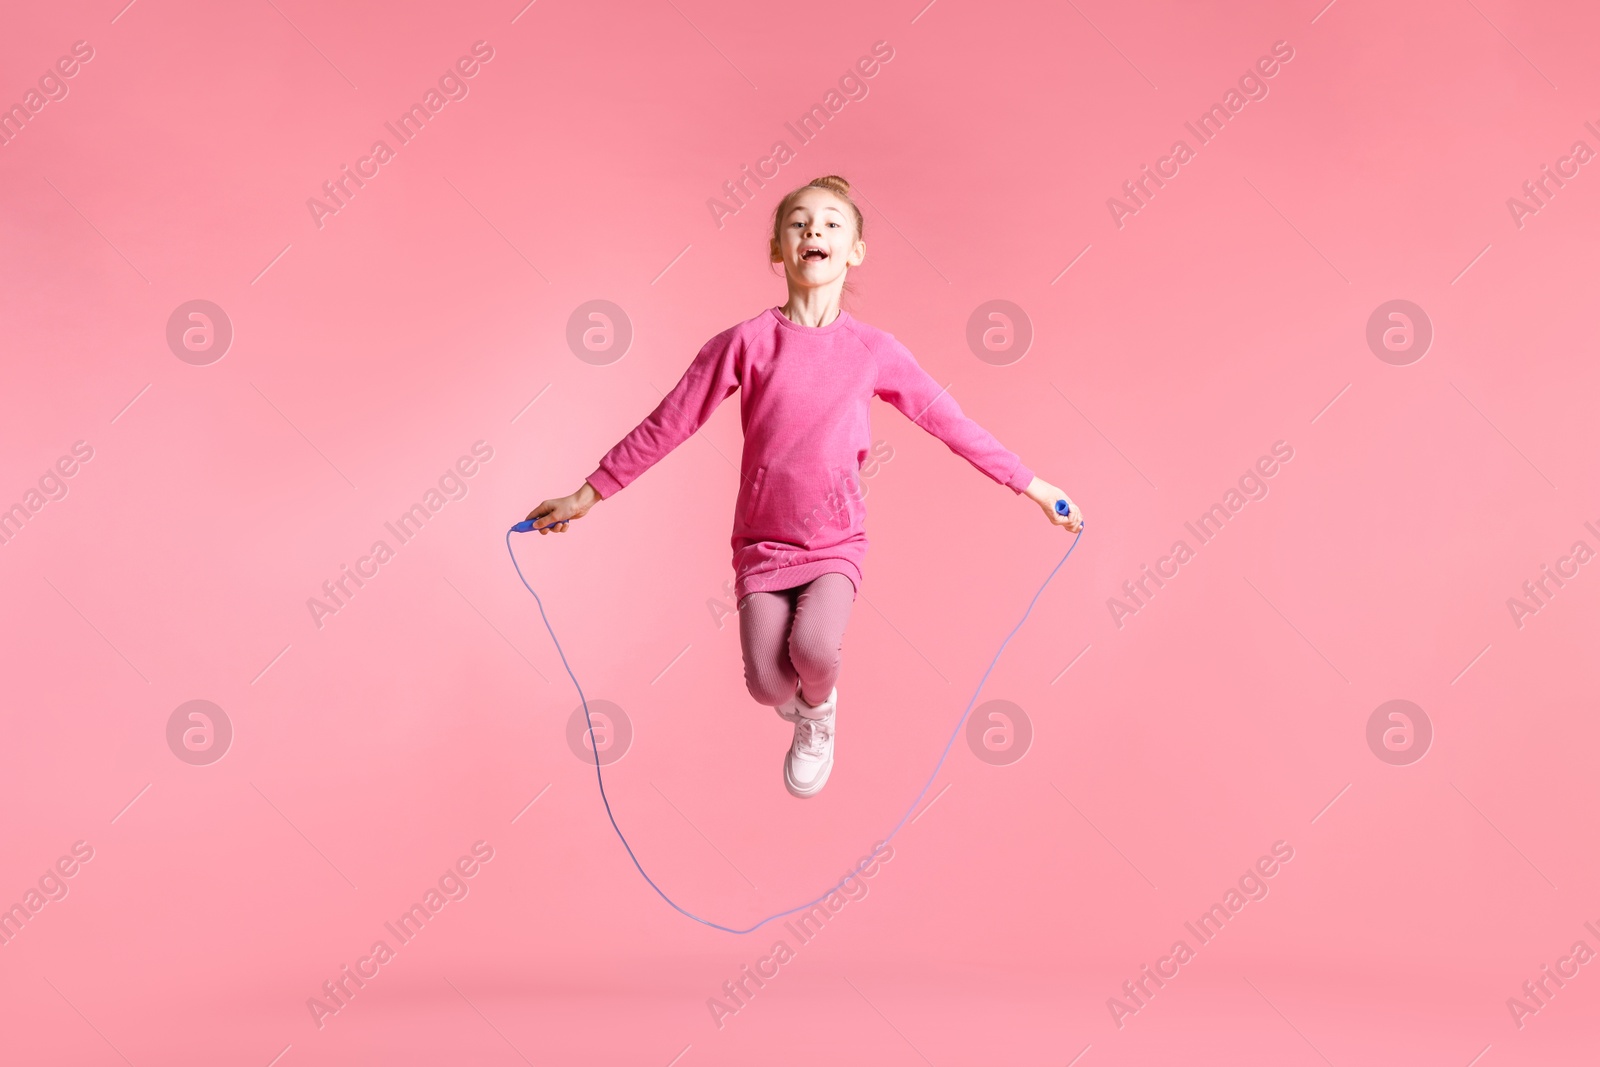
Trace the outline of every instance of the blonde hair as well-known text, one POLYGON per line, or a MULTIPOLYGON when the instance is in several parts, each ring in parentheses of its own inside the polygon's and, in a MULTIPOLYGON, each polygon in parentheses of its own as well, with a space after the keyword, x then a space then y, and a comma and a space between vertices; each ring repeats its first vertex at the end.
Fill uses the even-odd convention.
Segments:
MULTIPOLYGON (((856 241, 864 240, 864 219, 861 211, 849 194, 849 182, 839 175, 828 175, 813 179, 805 185, 794 189, 785 195, 773 211, 771 236, 774 248, 781 247, 781 230, 782 222, 800 194, 811 188, 821 188, 833 194, 847 206, 854 220, 856 241)), ((844 286, 847 290, 851 288, 847 280, 844 286)))

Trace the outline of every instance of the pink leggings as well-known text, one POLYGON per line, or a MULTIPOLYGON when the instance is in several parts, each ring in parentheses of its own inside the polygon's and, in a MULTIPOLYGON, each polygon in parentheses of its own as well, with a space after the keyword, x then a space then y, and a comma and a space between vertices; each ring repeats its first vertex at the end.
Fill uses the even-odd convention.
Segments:
POLYGON ((853 606, 854 586, 848 575, 829 572, 799 587, 776 591, 748 593, 739 603, 740 629, 747 689, 758 703, 777 708, 798 692, 812 706, 826 701, 840 673, 842 638, 853 606))

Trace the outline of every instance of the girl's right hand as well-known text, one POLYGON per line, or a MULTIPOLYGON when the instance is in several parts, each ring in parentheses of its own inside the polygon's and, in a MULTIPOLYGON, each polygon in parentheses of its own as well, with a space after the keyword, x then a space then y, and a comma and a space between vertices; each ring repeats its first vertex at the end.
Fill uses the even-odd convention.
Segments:
POLYGON ((541 536, 550 532, 565 533, 570 521, 585 516, 595 503, 602 499, 587 481, 579 491, 566 497, 545 500, 525 517, 534 521, 541 536))

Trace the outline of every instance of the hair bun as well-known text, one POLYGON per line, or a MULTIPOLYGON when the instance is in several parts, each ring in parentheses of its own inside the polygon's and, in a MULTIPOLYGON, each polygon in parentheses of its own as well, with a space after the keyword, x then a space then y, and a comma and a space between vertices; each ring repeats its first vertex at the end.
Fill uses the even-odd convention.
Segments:
POLYGON ((839 175, 829 175, 813 179, 809 184, 813 186, 823 187, 842 194, 848 194, 850 186, 848 181, 839 175))

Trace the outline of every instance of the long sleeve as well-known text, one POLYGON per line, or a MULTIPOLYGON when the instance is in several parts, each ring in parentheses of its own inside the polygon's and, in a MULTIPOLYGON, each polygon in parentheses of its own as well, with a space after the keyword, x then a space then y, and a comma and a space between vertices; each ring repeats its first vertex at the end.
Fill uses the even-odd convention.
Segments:
POLYGON ((603 498, 610 498, 693 434, 708 420, 718 406, 739 387, 736 358, 741 344, 733 327, 708 340, 675 386, 643 421, 607 452, 587 480, 603 498))
POLYGON ((957 402, 922 369, 908 349, 891 334, 883 333, 876 352, 877 366, 874 393, 894 406, 919 426, 944 442, 951 450, 995 481, 1022 494, 1033 480, 1034 472, 1023 464, 1019 456, 1005 448, 992 434, 963 413, 957 402))

